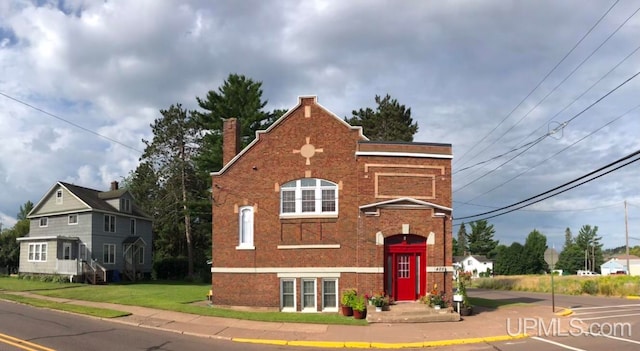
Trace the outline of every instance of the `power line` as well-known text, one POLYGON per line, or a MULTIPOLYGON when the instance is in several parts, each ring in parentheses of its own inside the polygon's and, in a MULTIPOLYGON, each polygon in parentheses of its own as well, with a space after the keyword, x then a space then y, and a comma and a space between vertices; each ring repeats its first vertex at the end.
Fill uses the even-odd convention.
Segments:
POLYGON ((617 164, 625 161, 640 154, 640 149, 632 153, 609 164, 591 172, 573 180, 537 195, 504 207, 474 215, 457 218, 454 219, 461 220, 470 218, 483 216, 505 210, 518 205, 524 204, 524 205, 500 214, 485 218, 486 219, 509 213, 521 208, 526 207, 541 201, 550 197, 558 195, 564 192, 591 181, 636 161, 640 160, 640 157, 621 166, 615 168, 595 177, 566 189, 559 192, 527 204, 530 201, 558 190, 600 172, 617 164))
POLYGON ((87 128, 63 118, 47 111, 37 107, 19 99, 13 97, 0 91, 0 95, 4 96, 4 97, 47 115, 65 123, 89 133, 97 136, 124 147, 137 152, 143 155, 143 152, 133 147, 123 143, 117 140, 104 135, 87 128))
POLYGON ((574 146, 580 142, 584 140, 618 120, 626 115, 639 108, 640 108, 640 105, 636 105, 636 106, 605 124, 588 134, 569 145, 554 154, 515 176, 500 184, 479 195, 468 201, 469 202, 473 201, 499 188, 516 179, 526 173, 534 169, 554 157, 574 146))
MULTIPOLYGON (((618 3, 620 0, 616 0, 609 8, 596 22, 564 56, 542 79, 498 124, 478 142, 476 143, 457 160, 461 161, 467 155, 469 151, 473 150, 510 117, 543 83, 567 58, 598 25, 618 3)), ((499 140, 502 136, 493 143, 486 147, 476 154, 476 156, 499 140)))
MULTIPOLYGON (((640 74, 640 70, 633 75, 599 98, 565 122, 554 130, 564 129, 569 123, 577 118, 610 95, 629 82, 635 78, 640 74)), ((503 166, 521 155, 546 138, 551 133, 547 133, 547 134, 539 138, 532 144, 524 150, 508 160, 479 177, 452 192, 455 193, 461 190, 474 183, 497 170, 499 168, 503 166)))

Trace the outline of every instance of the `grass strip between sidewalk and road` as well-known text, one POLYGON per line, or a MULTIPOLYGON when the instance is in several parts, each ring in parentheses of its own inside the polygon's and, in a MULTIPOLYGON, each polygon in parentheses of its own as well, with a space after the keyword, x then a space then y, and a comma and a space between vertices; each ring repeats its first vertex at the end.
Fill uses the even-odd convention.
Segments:
POLYGON ((495 309, 500 308, 510 307, 517 306, 529 306, 529 304, 520 302, 516 302, 512 300, 502 300, 498 299, 496 300, 474 297, 469 297, 470 304, 473 306, 477 306, 491 308, 495 309))
POLYGON ((116 318, 130 315, 130 313, 109 309, 90 307, 66 303, 62 303, 53 301, 36 298, 32 298, 18 295, 0 293, 0 299, 12 301, 40 308, 46 308, 81 314, 102 318, 116 318))

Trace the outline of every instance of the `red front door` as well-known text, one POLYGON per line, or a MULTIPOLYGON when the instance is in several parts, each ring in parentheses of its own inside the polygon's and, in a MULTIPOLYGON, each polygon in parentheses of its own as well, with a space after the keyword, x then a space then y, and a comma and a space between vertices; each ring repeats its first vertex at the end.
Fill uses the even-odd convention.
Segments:
POLYGON ((413 301, 425 294, 426 278, 426 242, 424 238, 413 235, 399 235, 385 239, 386 264, 385 271, 385 289, 396 301, 413 301))

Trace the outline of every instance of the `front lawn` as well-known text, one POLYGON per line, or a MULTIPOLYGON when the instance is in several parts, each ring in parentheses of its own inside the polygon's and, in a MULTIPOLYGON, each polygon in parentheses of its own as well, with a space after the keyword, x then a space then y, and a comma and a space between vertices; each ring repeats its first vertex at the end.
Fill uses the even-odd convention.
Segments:
POLYGON ((11 277, 0 277, 0 289, 11 291, 29 291, 35 294, 60 298, 138 306, 182 312, 207 316, 273 322, 286 322, 355 325, 367 325, 366 320, 359 320, 342 316, 337 313, 294 313, 239 311, 191 303, 206 300, 206 295, 210 288, 210 284, 202 284, 171 281, 150 281, 131 284, 119 284, 97 285, 49 283, 24 280, 11 277))

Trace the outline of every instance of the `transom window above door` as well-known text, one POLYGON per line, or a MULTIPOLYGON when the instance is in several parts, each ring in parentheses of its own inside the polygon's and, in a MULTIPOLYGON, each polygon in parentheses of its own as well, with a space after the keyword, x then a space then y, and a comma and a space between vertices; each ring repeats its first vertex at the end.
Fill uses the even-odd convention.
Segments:
POLYGON ((321 179, 311 178, 303 178, 286 183, 280 186, 281 200, 281 217, 291 217, 306 216, 310 217, 325 216, 337 216, 338 212, 338 187, 335 183, 321 179))

